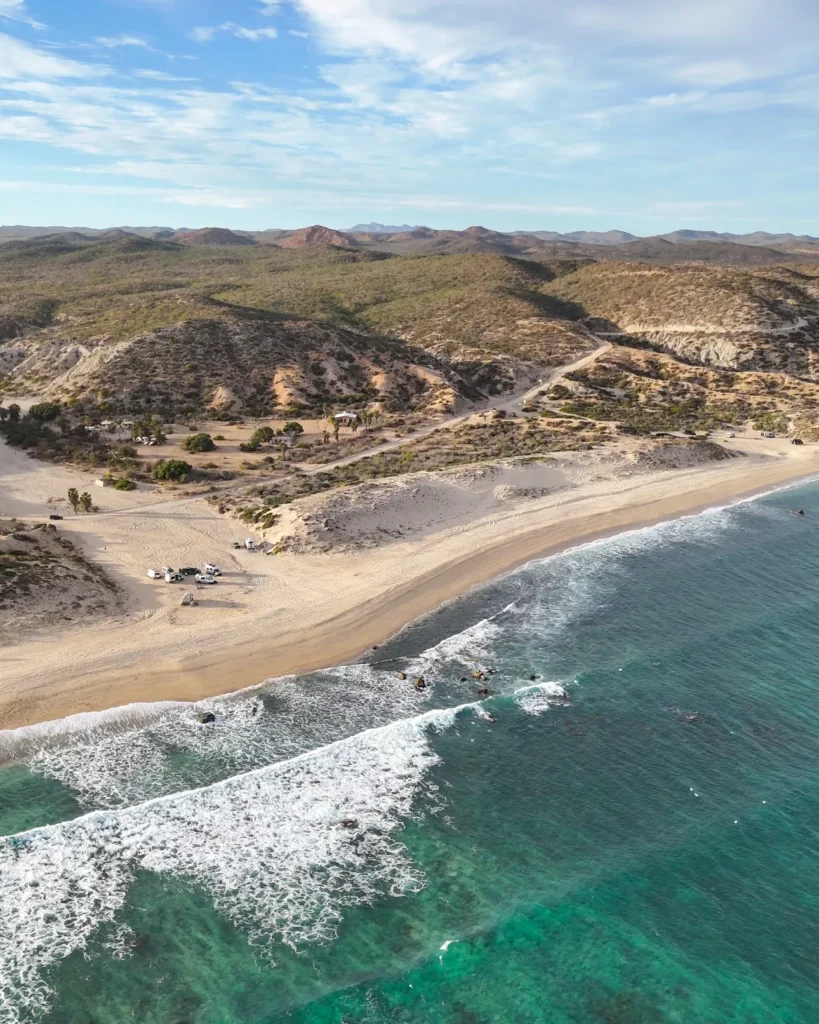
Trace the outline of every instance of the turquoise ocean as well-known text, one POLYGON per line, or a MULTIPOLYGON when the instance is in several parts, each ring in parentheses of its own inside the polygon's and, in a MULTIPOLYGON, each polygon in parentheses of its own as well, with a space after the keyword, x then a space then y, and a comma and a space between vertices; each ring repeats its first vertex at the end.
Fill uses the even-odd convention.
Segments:
POLYGON ((281 680, 197 705, 169 704, 124 709, 0 735, 0 751, 15 758, 0 773, 0 1022, 69 1024, 410 1024, 650 1024, 679 1022, 815 1024, 819 1019, 819 486, 812 484, 599 542, 533 562, 418 621, 357 664, 281 680), (490 671, 488 697, 474 693, 476 669, 490 671), (411 681, 421 674, 430 685, 418 694, 411 681))

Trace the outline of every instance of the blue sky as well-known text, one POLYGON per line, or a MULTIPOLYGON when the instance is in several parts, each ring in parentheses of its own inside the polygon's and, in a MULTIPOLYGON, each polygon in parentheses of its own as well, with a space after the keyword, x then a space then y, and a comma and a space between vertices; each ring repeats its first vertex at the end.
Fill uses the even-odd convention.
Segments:
POLYGON ((759 229, 819 234, 817 199, 819 79, 819 4, 812 0, 406 0, 0 0, 0 223, 262 227, 294 227, 316 222, 342 228, 361 220, 461 228, 477 223, 499 229, 620 229, 647 235, 686 226, 735 231, 759 229))

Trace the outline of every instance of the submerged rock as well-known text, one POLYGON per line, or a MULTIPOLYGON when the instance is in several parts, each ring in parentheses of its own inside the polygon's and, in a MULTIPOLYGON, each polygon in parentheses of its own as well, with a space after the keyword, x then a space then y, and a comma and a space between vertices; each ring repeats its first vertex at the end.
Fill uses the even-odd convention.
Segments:
POLYGON ((202 712, 198 714, 198 719, 201 724, 212 724, 216 722, 216 715, 212 712, 202 712))

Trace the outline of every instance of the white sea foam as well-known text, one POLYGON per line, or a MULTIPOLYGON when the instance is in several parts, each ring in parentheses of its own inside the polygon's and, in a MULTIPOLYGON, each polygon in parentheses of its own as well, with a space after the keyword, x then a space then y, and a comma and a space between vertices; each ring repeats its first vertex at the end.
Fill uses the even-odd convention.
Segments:
POLYGON ((30 770, 57 780, 71 789, 84 807, 121 807, 180 790, 194 788, 243 771, 286 759, 374 726, 417 715, 428 699, 391 673, 378 672, 366 665, 346 666, 308 682, 290 678, 275 681, 275 685, 188 705, 173 706, 136 728, 95 729, 92 734, 73 733, 54 746, 46 735, 40 748, 29 757, 30 770), (198 714, 205 711, 215 714, 216 723, 203 725, 198 714))
POLYGON ((568 695, 565 689, 559 682, 542 682, 523 687, 515 691, 516 701, 519 708, 527 714, 539 716, 557 704, 565 703, 568 695))
POLYGON ((54 746, 75 741, 78 736, 87 738, 119 732, 128 732, 156 721, 167 715, 169 711, 191 707, 185 702, 155 702, 130 704, 98 712, 79 713, 65 718, 10 730, 0 730, 0 762, 20 759, 45 746, 54 746))
POLYGON ((450 728, 462 707, 436 711, 368 731, 285 761, 200 789, 161 798, 121 810, 93 812, 81 818, 10 837, 0 842, 0 1019, 13 1024, 48 1010, 51 996, 44 972, 76 950, 84 949, 102 926, 113 924, 126 899, 135 870, 145 870, 191 880, 209 892, 217 908, 268 955, 277 941, 295 947, 331 940, 345 908, 386 895, 399 896, 421 888, 424 880, 395 836, 422 796, 439 799, 426 774, 439 759, 427 740, 429 731, 450 728))

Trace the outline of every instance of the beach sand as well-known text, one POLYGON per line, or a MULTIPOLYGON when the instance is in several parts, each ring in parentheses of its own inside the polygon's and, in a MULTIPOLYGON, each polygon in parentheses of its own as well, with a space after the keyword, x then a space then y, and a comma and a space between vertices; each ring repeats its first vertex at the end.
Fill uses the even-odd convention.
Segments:
MULTIPOLYGON (((410 482, 399 481, 401 534, 386 503, 382 544, 360 548, 349 543, 343 551, 268 556, 231 548, 248 531, 195 496, 150 490, 132 494, 91 487, 92 476, 34 461, 0 443, 0 515, 36 519, 57 511, 66 516, 59 528, 105 568, 126 592, 130 611, 114 620, 21 638, 0 647, 0 730, 138 702, 199 699, 261 683, 264 679, 348 662, 440 604, 526 562, 590 540, 694 512, 785 485, 819 473, 819 446, 791 447, 787 441, 740 438, 720 442, 743 457, 686 468, 605 473, 597 452, 556 455, 531 466, 527 495, 525 468, 514 466, 514 488, 508 475, 490 479, 449 476, 434 496, 439 511, 430 515, 429 480, 419 481, 415 514, 410 482), (200 607, 179 607, 182 589, 147 579, 147 567, 200 565, 213 560, 225 571, 219 585, 200 592, 200 607), (52 499, 71 486, 92 491, 102 513, 78 517, 52 499)), ((370 534, 380 528, 372 512, 366 524, 370 534)))

